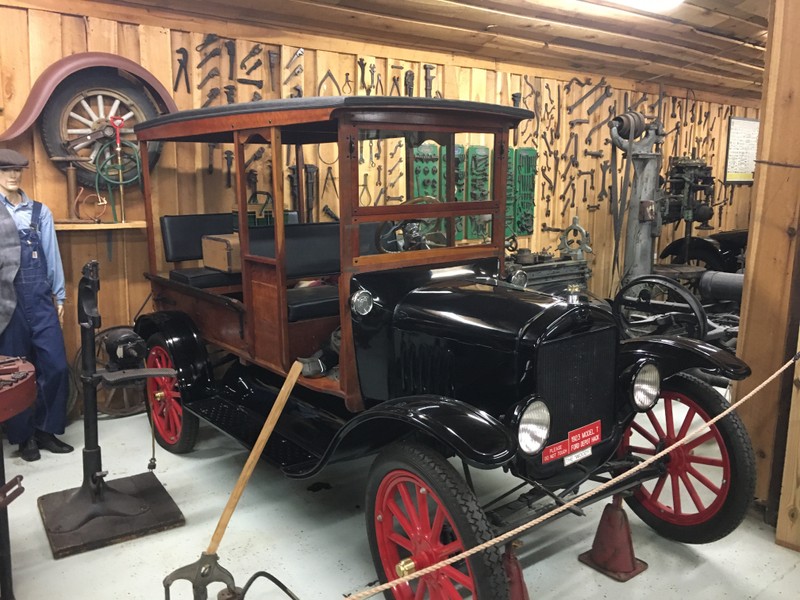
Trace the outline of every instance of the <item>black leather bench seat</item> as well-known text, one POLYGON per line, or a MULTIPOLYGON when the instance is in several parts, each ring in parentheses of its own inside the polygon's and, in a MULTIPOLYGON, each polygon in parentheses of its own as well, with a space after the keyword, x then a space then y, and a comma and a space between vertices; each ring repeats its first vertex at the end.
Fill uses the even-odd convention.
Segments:
POLYGON ((293 322, 309 319, 339 315, 339 302, 338 287, 329 285, 295 288, 287 289, 288 321, 293 322))
POLYGON ((169 276, 170 280, 199 288, 206 288, 232 286, 240 285, 242 280, 240 272, 234 273, 230 273, 216 269, 207 267, 190 267, 192 268, 174 269, 169 272, 169 276))

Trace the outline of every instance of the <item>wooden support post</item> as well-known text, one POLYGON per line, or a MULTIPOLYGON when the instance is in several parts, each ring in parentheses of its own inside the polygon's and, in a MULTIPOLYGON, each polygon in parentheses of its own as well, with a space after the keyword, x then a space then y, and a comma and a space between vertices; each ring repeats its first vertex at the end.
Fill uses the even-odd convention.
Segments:
POLYGON ((800 366, 796 366, 794 370, 793 390, 788 429, 787 449, 784 466, 776 536, 776 540, 778 544, 800 551, 800 366))
MULTIPOLYGON (((800 147, 791 141, 800 135, 800 81, 800 41, 795 27, 800 20, 800 3, 789 0, 772 0, 765 89, 762 102, 759 148, 755 180, 755 198, 752 211, 738 349, 738 355, 751 366, 754 375, 735 386, 734 397, 738 399, 746 394, 794 354, 797 342, 800 282, 797 235, 800 224, 800 204, 797 200, 797 191, 800 187, 800 147)), ((767 520, 774 522, 785 447, 786 420, 792 375, 787 374, 768 387, 756 398, 742 407, 741 414, 752 438, 757 462, 757 499, 767 500, 767 520)))

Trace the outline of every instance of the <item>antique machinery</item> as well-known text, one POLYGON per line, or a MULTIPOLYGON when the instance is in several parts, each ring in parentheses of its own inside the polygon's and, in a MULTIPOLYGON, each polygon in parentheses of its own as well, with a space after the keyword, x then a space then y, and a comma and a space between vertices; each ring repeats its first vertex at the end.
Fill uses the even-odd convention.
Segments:
MULTIPOLYGON (((711 205, 715 192, 714 180, 711 169, 702 158, 677 157, 669 157, 669 169, 666 183, 667 195, 662 206, 663 223, 676 223, 683 219, 685 223, 685 234, 687 238, 691 237, 694 222, 700 223, 698 230, 710 230, 714 228, 708 223, 713 216, 714 212, 711 205)), ((686 245, 687 254, 684 258, 688 260, 688 252, 689 244, 686 245)))

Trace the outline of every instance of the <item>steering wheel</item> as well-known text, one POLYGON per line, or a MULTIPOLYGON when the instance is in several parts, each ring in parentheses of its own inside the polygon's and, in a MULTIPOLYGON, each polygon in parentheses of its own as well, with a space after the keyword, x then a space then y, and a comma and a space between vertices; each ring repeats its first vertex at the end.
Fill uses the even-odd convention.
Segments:
POLYGON ((683 286, 671 279, 657 275, 643 275, 632 280, 619 291, 612 304, 612 313, 619 325, 623 336, 628 339, 648 335, 671 335, 704 340, 708 333, 708 321, 705 311, 699 301, 683 286))
MULTIPOLYGON (((443 218, 431 218, 425 219, 411 218, 398 221, 383 221, 376 231, 376 248, 383 253, 394 253, 440 247, 446 246, 448 242, 446 234, 442 231, 443 225, 443 218)), ((421 196, 400 204, 400 205, 440 203, 438 199, 432 196, 421 196)))

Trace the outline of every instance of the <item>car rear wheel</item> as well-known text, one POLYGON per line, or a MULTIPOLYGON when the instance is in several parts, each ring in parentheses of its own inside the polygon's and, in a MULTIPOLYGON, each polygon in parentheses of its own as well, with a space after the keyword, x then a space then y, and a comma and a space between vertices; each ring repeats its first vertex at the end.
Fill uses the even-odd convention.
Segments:
MULTIPOLYGON (((675 450, 664 459, 663 472, 658 478, 642 484, 627 501, 632 510, 646 523, 664 537, 686 543, 708 543, 718 540, 732 532, 743 520, 754 494, 755 482, 755 460, 749 437, 739 416, 732 412, 693 440, 675 450)), ((729 405, 715 389, 687 373, 678 373, 663 383, 659 402, 653 410, 636 416, 625 435, 621 449, 622 453, 647 458, 678 441, 725 410, 729 405)))
MULTIPOLYGON (((371 470, 367 486, 366 513, 367 529, 374 563, 382 583, 396 578, 403 565, 417 571, 491 539, 492 530, 472 491, 449 463, 440 455, 423 445, 412 443, 400 443, 387 447, 377 458, 371 470)), ((491 548, 408 583, 403 584, 386 593, 387 598, 398 600, 425 598, 433 600, 468 597, 484 600, 503 600, 508 598, 508 589, 502 566, 501 554, 497 547, 491 548)))
MULTIPOLYGON (((181 454, 192 450, 196 442, 199 424, 198 417, 184 410, 182 404, 180 383, 176 377, 166 377, 151 377, 147 379, 146 408, 152 422, 157 443, 172 453, 181 454)), ((146 361, 147 368, 176 368, 175 362, 162 334, 155 334, 148 339, 148 353, 146 361)))

